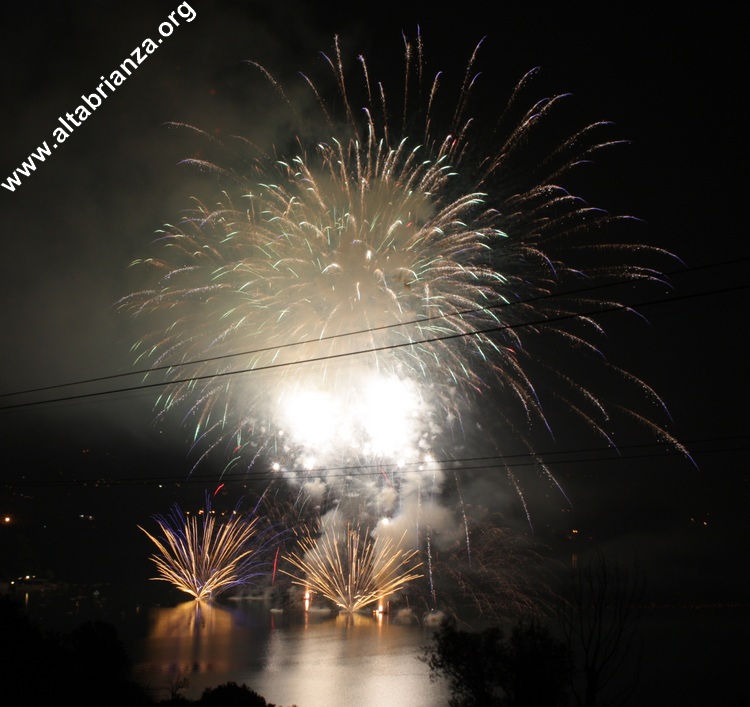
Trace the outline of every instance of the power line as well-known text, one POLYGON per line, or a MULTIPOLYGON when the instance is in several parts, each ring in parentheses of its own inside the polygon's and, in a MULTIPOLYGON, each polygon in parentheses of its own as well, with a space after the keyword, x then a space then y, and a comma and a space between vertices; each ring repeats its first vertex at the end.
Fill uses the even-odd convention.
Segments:
MULTIPOLYGON (((140 375, 145 375, 177 368, 216 362, 233 358, 250 356, 310 344, 316 344, 341 338, 360 336, 386 330, 409 326, 419 326, 427 322, 454 317, 462 317, 508 307, 534 304, 554 299, 581 295, 594 291, 644 282, 653 282, 655 278, 644 276, 570 290, 551 293, 513 302, 503 301, 482 307, 456 311, 448 314, 441 314, 408 321, 326 336, 235 353, 186 361, 102 376, 0 394, 0 398, 4 398, 77 386, 140 375)), ((668 278, 743 263, 750 260, 748 257, 702 265, 659 274, 660 278, 668 278)), ((642 305, 623 305, 620 309, 632 309, 642 305)), ((572 316, 587 316, 585 312, 572 316)), ((471 336, 472 331, 462 335, 471 336)), ((514 328, 510 324, 504 328, 514 328)), ((516 326, 524 326, 522 322, 516 326)))
MULTIPOLYGON (((374 354, 384 351, 440 342, 533 326, 544 326, 569 320, 622 311, 634 310, 659 304, 678 302, 696 298, 741 291, 750 288, 749 284, 727 287, 706 291, 649 300, 634 305, 612 304, 585 312, 567 313, 554 317, 541 318, 537 320, 500 325, 470 332, 455 332, 439 336, 385 345, 357 351, 336 353, 294 361, 271 363, 253 368, 221 372, 157 382, 71 395, 58 398, 52 398, 0 406, 0 410, 9 410, 54 403, 67 402, 83 399, 170 386, 232 376, 279 369, 293 366, 374 354)), ((134 372, 93 379, 4 395, 4 397, 75 385, 81 385, 137 374, 134 372)), ((231 356, 248 356, 255 352, 245 352, 231 356)), ((195 365, 199 362, 190 362, 178 366, 195 365)), ((639 280, 620 282, 625 285, 639 280)), ((178 367, 177 364, 165 367, 169 369, 178 367)), ((368 333, 378 329, 371 329, 360 333, 368 333)), ((314 340, 301 343, 318 343, 314 340)), ((287 344, 283 346, 301 345, 299 344, 287 344)), ((512 304, 526 304, 525 301, 512 304)), ((271 347, 275 350, 281 347, 271 347)))
MULTIPOLYGON (((129 477, 120 479, 96 477, 45 479, 19 479, 2 481, 4 486, 94 486, 102 483, 111 485, 228 483, 235 482, 243 483, 285 481, 291 475, 298 480, 305 478, 343 479, 349 476, 360 478, 382 477, 386 470, 400 474, 430 474, 440 471, 457 474, 473 471, 495 470, 499 471, 542 466, 548 467, 565 465, 607 462, 624 462, 654 458, 685 457, 668 445, 660 443, 642 443, 616 447, 592 447, 552 451, 438 459, 409 462, 400 466, 395 464, 369 464, 307 468, 249 470, 234 472, 172 476, 129 477)), ((700 455, 748 451, 750 438, 744 436, 687 441, 685 446, 694 447, 707 444, 718 445, 707 449, 691 450, 691 454, 700 455), (730 449, 722 445, 734 444, 730 449)))

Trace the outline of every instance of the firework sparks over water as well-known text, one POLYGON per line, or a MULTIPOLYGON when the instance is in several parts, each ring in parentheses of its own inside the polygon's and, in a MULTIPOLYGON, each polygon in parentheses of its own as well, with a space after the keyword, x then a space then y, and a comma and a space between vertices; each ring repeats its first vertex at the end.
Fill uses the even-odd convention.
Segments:
POLYGON ((269 571, 269 550, 277 538, 276 534, 263 526, 259 518, 235 510, 225 516, 216 514, 209 503, 196 515, 185 512, 176 505, 168 516, 158 515, 154 517, 161 530, 161 536, 156 536, 139 526, 159 550, 151 557, 159 573, 154 579, 168 582, 199 601, 215 599, 231 590, 254 584, 269 571))
MULTIPOLYGON (((504 439, 520 440, 533 454, 537 430, 551 431, 544 400, 552 401, 610 446, 618 415, 638 422, 659 439, 685 452, 663 424, 617 400, 610 385, 605 400, 589 387, 583 370, 590 360, 665 414, 663 403, 646 383, 608 363, 596 347, 603 330, 592 314, 621 307, 602 286, 631 280, 663 282, 659 263, 672 257, 658 249, 614 239, 613 233, 630 221, 592 207, 560 186, 575 167, 619 141, 607 137, 609 126, 600 122, 560 136, 546 129, 567 98, 563 94, 522 105, 537 72, 522 78, 500 118, 483 128, 471 104, 478 87, 478 46, 445 109, 443 73, 429 80, 421 39, 406 43, 404 85, 393 94, 373 77, 363 57, 356 71, 348 72, 337 42, 328 63, 336 93, 330 102, 320 84, 304 79, 320 111, 319 126, 294 105, 268 71, 258 66, 301 129, 295 147, 247 154, 248 141, 219 145, 242 170, 194 159, 187 161, 218 176, 224 188, 218 200, 198 201, 185 219, 163 229, 153 256, 134 263, 151 274, 151 285, 124 298, 119 305, 149 330, 137 343, 138 365, 166 372, 167 385, 159 401, 160 415, 180 413, 191 428, 202 458, 222 448, 228 468, 269 467, 309 500, 339 504, 348 494, 372 499, 367 512, 383 518, 409 518, 416 531, 416 547, 427 548, 427 570, 431 580, 435 523, 448 523, 438 498, 445 475, 440 464, 455 458, 469 431, 484 437, 528 512, 517 474, 501 461, 504 439), (562 350, 577 354, 577 370, 566 369, 557 355, 562 350)), ((334 539, 323 536, 318 542, 308 539, 307 551, 334 555, 334 539)), ((452 535, 470 536, 466 514, 459 513, 452 535)), ((541 459, 536 459, 549 484, 557 483, 541 459)), ((342 592, 337 603, 350 608, 356 600, 342 592)), ((299 555, 297 568, 306 574, 311 569, 299 555)))
POLYGON ((403 536, 398 542, 389 537, 373 539, 368 531, 348 525, 345 530, 338 530, 334 524, 329 524, 317 538, 307 532, 299 538, 297 551, 288 555, 286 559, 295 569, 281 571, 292 578, 293 583, 328 599, 345 612, 354 613, 376 602, 381 606, 392 595, 404 589, 410 582, 424 575, 416 573, 421 564, 414 561, 418 551, 402 549, 403 536))

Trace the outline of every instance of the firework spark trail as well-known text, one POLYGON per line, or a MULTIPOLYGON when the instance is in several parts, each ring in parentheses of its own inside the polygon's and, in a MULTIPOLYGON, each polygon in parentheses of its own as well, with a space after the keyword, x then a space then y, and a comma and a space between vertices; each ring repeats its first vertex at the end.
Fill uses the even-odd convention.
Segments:
POLYGON ((502 518, 489 517, 472 523, 472 562, 468 562, 467 554, 458 547, 439 553, 435 559, 435 572, 438 576, 443 610, 460 615, 472 610, 496 622, 516 621, 523 616, 541 618, 548 615, 555 605, 556 568, 545 560, 546 550, 528 534, 515 532, 506 527, 502 518))
POLYGON ((431 529, 428 523, 426 535, 426 550, 428 566, 428 572, 431 602, 431 606, 434 610, 437 605, 437 596, 435 586, 433 571, 432 535, 431 529))
POLYGON ((233 589, 253 584, 268 571, 268 554, 279 539, 279 534, 271 528, 263 528, 259 518, 240 513, 235 509, 226 519, 216 516, 208 498, 206 507, 198 514, 185 513, 176 505, 168 516, 153 516, 163 534, 159 537, 138 526, 156 546, 159 551, 151 557, 158 570, 157 580, 166 581, 200 601, 214 599, 233 589))
POLYGON ((402 536, 400 541, 394 541, 391 537, 373 539, 368 531, 347 525, 346 532, 338 531, 334 524, 329 524, 320 536, 314 537, 308 532, 302 535, 298 542, 298 551, 290 554, 284 558, 298 571, 279 570, 292 578, 293 583, 326 597, 342 610, 353 613, 375 602, 382 602, 414 580, 423 576, 415 572, 421 564, 412 562, 418 553, 401 549, 402 536))
MULTIPOLYGON (((483 138, 470 111, 476 81, 477 50, 470 59, 452 118, 446 126, 439 110, 439 73, 424 93, 424 52, 421 39, 406 45, 405 84, 400 128, 392 123, 382 83, 374 84, 364 58, 360 58, 365 109, 358 113, 337 40, 330 65, 347 121, 344 128, 319 88, 306 78, 329 125, 324 138, 282 158, 257 157, 243 174, 195 160, 188 161, 221 174, 228 184, 218 208, 198 201, 193 215, 178 226, 166 226, 160 241, 163 255, 136 262, 160 274, 153 287, 125 297, 119 305, 138 318, 167 323, 143 337, 135 349, 156 368, 172 362, 174 378, 186 362, 249 352, 237 362, 205 362, 195 366, 193 379, 168 387, 159 402, 162 412, 184 407, 198 439, 232 437, 234 448, 256 454, 268 438, 283 434, 280 456, 311 445, 300 416, 340 429, 328 441, 340 455, 382 455, 386 464, 430 446, 443 427, 471 411, 474 400, 492 390, 509 395, 529 422, 548 422, 523 361, 544 364, 542 357, 531 359, 535 337, 545 334, 545 349, 554 350, 555 338, 582 351, 596 351, 590 337, 602 329, 587 316, 543 326, 479 333, 485 328, 584 312, 598 296, 529 300, 558 291, 564 283, 581 280, 580 267, 561 258, 587 252, 597 256, 584 275, 596 282, 630 277, 660 280, 660 270, 642 256, 660 250, 590 239, 621 219, 591 207, 556 182, 580 162, 617 141, 597 139, 604 124, 596 123, 558 142, 540 158, 528 147, 565 98, 557 95, 519 111, 517 107, 535 72, 523 78, 491 134, 490 151, 476 156, 483 138), (400 450, 379 450, 360 410, 373 408, 361 390, 367 379, 413 398, 377 412, 380 419, 401 405, 408 409, 409 426, 400 450), (305 360, 386 347, 368 363, 348 367, 344 362, 304 364, 305 360), (271 363, 296 363, 294 374, 212 378, 217 373, 249 371, 271 363), (310 395, 329 408, 324 416, 307 413, 310 395), (462 341, 429 340, 447 334, 466 335, 462 341), (291 423, 285 410, 296 408, 305 412, 291 423), (501 302, 515 305, 501 310, 490 307, 501 302), (423 128, 412 130, 417 115, 423 128), (425 96, 427 105, 411 104, 425 96)), ((557 392, 570 410, 611 444, 608 428, 613 410, 571 375, 559 373, 557 392)), ((510 424, 517 411, 499 405, 495 412, 510 424)), ((266 69, 259 67, 291 108, 291 101, 266 69)), ((659 436, 679 445, 659 424, 646 421, 659 436)), ((651 398, 653 391, 631 378, 651 398)))
POLYGON ((464 502, 460 484, 458 478, 457 472, 454 471, 454 479, 459 501, 459 505, 461 512, 465 534, 465 542, 469 567, 471 567, 471 547, 469 525, 466 513, 466 508, 464 502))

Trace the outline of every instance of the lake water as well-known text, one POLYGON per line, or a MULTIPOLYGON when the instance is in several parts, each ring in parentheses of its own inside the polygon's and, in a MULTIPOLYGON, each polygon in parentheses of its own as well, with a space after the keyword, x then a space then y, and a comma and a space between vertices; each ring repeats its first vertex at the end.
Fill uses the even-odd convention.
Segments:
POLYGON ((115 626, 133 664, 133 678, 150 689, 158 700, 167 697, 170 683, 178 676, 187 677, 188 687, 179 692, 190 699, 199 699, 204 689, 229 682, 243 683, 280 707, 335 707, 399 705, 418 707, 439 707, 448 703, 448 690, 443 682, 431 682, 428 667, 419 659, 432 639, 434 629, 420 625, 421 619, 369 614, 341 615, 324 614, 314 601, 309 612, 273 613, 269 601, 243 599, 211 604, 199 604, 160 583, 89 587, 63 591, 18 593, 16 597, 26 608, 33 619, 50 631, 70 631, 89 620, 100 620, 115 626))
POLYGON ((379 707, 383 705, 411 705, 415 707, 434 707, 447 704, 447 692, 443 684, 431 682, 428 668, 419 658, 431 637, 431 630, 415 624, 394 623, 391 617, 359 614, 334 616, 305 611, 292 617, 273 613, 260 602, 242 601, 210 606, 189 601, 175 607, 151 609, 148 635, 132 647, 137 681, 154 688, 164 688, 175 674, 187 676, 190 685, 182 694, 196 700, 206 688, 230 681, 246 684, 271 702, 285 706, 295 704, 301 707, 379 707))
MULTIPOLYGON (((393 616, 324 616, 312 611, 291 616, 271 613, 270 607, 259 601, 229 601, 197 610, 196 603, 173 593, 166 602, 163 593, 152 594, 138 587, 114 597, 103 587, 100 599, 92 600, 90 593, 78 599, 65 598, 62 604, 53 597, 32 596, 27 599, 30 612, 50 628, 71 629, 88 619, 97 618, 115 625, 133 661, 135 677, 162 698, 173 676, 185 675, 190 683, 183 694, 196 700, 206 688, 231 681, 248 686, 279 707, 352 707, 404 706, 409 707, 442 707, 448 703, 448 692, 443 682, 431 683, 427 666, 418 659, 431 640, 432 629, 418 624, 398 624, 393 616)), ((679 606, 655 608, 646 612, 641 623, 644 639, 644 659, 637 691, 628 704, 649 707, 678 704, 682 707, 707 707, 715 705, 748 705, 746 673, 750 658, 750 604, 727 606, 679 606)), ((152 583, 150 587, 163 588, 163 583, 152 583)))
MULTIPOLYGON (((270 613, 268 607, 256 602, 233 602, 196 611, 196 603, 191 601, 173 607, 149 610, 147 638, 133 645, 137 679, 146 684, 163 688, 172 672, 185 670, 191 684, 185 694, 194 700, 205 689, 228 681, 243 682, 276 705, 306 707, 377 707, 401 705, 411 707, 440 707, 448 704, 448 690, 443 682, 431 682, 427 666, 419 659, 432 637, 431 627, 396 624, 394 618, 363 615, 330 617, 310 613, 292 618, 270 613)), ((749 658, 750 608, 746 606, 663 607, 647 611, 640 623, 644 638, 644 652, 638 687, 628 704, 649 707, 678 704, 682 707, 708 707, 714 705, 749 705, 744 680, 749 658)))

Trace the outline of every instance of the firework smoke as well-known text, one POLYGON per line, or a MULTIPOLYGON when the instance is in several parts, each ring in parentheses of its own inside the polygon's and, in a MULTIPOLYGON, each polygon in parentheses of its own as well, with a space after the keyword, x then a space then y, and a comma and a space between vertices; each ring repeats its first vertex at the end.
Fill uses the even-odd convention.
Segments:
MULTIPOLYGON (((602 332, 589 313, 617 305, 590 285, 632 279, 660 280, 660 272, 646 255, 659 250, 608 242, 610 226, 623 220, 594 208, 567 192, 558 182, 572 168, 612 142, 598 137, 605 124, 588 125, 539 154, 533 139, 565 98, 559 95, 518 111, 518 101, 534 74, 523 78, 501 119, 483 134, 470 111, 476 53, 470 60, 456 106, 447 123, 437 109, 441 74, 426 86, 420 39, 406 46, 406 79, 400 123, 392 118, 383 85, 372 82, 366 62, 361 58, 362 103, 354 103, 337 43, 330 65, 345 123, 341 123, 316 86, 308 82, 328 122, 318 141, 301 142, 288 157, 257 154, 242 172, 191 159, 192 164, 218 172, 227 184, 219 205, 200 204, 179 225, 165 227, 156 256, 136 262, 156 274, 153 286, 122 299, 120 307, 155 327, 136 344, 140 362, 168 370, 169 384, 159 402, 162 413, 180 408, 208 449, 225 440, 230 460, 252 463, 260 451, 289 472, 334 465, 417 463, 436 446, 450 456, 446 438, 462 432, 464 418, 494 395, 507 398, 491 410, 518 437, 526 437, 521 420, 547 428, 547 419, 527 367, 557 372, 553 396, 610 444, 611 415, 622 406, 606 404, 573 375, 560 371, 553 353, 557 345, 598 354, 592 337, 602 332), (586 282, 586 295, 564 294, 586 282), (586 272, 578 265, 594 253, 586 272)), ((633 415, 664 439, 679 446, 663 428, 644 416, 633 415)), ((660 404, 650 387, 625 373, 621 377, 660 404)))

